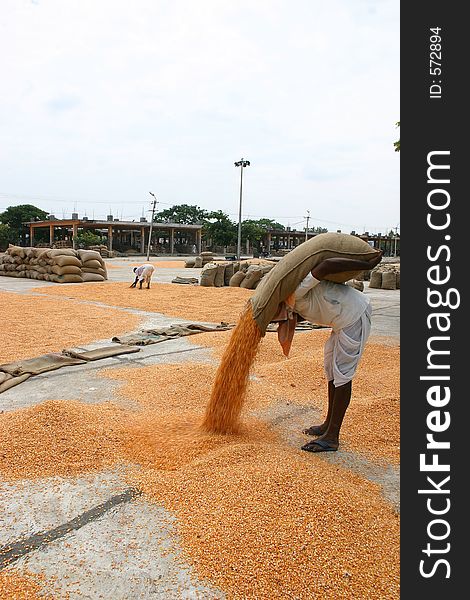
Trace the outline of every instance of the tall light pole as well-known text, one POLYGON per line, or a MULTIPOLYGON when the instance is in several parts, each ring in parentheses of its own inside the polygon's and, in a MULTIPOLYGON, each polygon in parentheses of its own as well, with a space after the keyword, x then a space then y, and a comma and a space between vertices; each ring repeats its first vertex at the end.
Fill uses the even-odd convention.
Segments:
POLYGON ((243 170, 245 166, 250 166, 250 161, 246 160, 242 158, 241 160, 234 163, 235 167, 241 167, 240 187, 239 210, 238 230, 237 251, 237 259, 240 260, 241 256, 241 230, 242 208, 242 197, 243 175, 243 170))
POLYGON ((152 210, 150 226, 148 243, 147 250, 147 256, 146 260, 149 261, 150 259, 150 246, 151 242, 152 232, 154 217, 157 201, 155 194, 153 192, 149 192, 149 194, 153 196, 154 199, 152 203, 152 210))

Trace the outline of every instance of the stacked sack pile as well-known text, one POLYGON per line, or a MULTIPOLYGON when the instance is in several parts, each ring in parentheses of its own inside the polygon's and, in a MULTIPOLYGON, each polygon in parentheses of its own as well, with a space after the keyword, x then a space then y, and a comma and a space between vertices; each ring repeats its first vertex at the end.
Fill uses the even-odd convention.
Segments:
POLYGON ((391 290, 400 289, 400 263, 384 263, 379 265, 374 269, 370 273, 369 286, 370 288, 391 290))
POLYGON ((87 250, 75 250, 68 248, 57 249, 41 248, 26 248, 10 245, 3 256, 0 256, 0 275, 21 278, 25 278, 62 283, 78 283, 92 281, 103 281, 107 279, 106 265, 98 252, 87 250))
POLYGON ((255 263, 248 261, 229 261, 225 262, 208 262, 202 268, 199 285, 209 287, 211 286, 218 287, 228 286, 233 287, 240 287, 248 289, 256 289, 263 276, 273 268, 274 264, 269 262, 255 263))
POLYGON ((185 268, 203 268, 207 264, 211 263, 214 260, 213 253, 209 251, 204 251, 199 256, 193 257, 186 259, 185 264, 185 268))

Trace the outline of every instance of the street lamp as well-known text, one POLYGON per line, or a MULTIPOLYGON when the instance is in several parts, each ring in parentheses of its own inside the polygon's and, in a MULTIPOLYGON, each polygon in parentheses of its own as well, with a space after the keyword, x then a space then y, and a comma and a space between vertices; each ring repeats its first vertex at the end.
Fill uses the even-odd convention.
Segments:
POLYGON ((241 167, 240 188, 239 211, 238 230, 237 253, 237 260, 240 260, 241 256, 241 229, 242 207, 242 196, 243 174, 243 168, 249 166, 250 166, 250 161, 246 160, 242 158, 241 160, 234 163, 235 167, 241 167))

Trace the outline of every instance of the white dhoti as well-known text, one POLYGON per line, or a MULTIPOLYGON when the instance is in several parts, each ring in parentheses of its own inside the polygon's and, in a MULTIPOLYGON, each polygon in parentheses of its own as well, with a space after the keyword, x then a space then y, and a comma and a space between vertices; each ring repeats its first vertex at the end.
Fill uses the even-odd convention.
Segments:
POLYGON ((365 311, 357 321, 353 324, 337 331, 332 332, 324 347, 324 367, 326 375, 328 381, 333 381, 335 388, 347 383, 352 380, 356 372, 359 361, 363 353, 365 345, 370 333, 371 325, 371 308, 369 305, 365 311))

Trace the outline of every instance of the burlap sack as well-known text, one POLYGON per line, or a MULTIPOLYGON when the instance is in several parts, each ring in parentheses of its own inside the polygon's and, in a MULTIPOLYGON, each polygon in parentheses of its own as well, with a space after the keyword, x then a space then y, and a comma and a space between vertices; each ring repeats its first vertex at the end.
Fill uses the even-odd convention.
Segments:
POLYGON ((21 247, 10 244, 7 250, 6 251, 10 256, 14 256, 18 257, 22 259, 25 257, 25 248, 21 247))
POLYGON ((234 273, 234 264, 232 263, 227 263, 225 267, 224 278, 224 284, 225 286, 229 286, 230 280, 234 273))
POLYGON ((369 288, 371 288, 380 289, 382 285, 382 272, 377 270, 373 270, 370 274, 369 288))
POLYGON ((214 286, 217 287, 224 287, 225 277, 224 277, 226 265, 223 263, 219 263, 217 266, 217 270, 214 279, 214 286))
POLYGON ((394 290, 396 289, 396 273, 393 271, 386 271, 382 272, 382 280, 381 289, 394 290))
POLYGON ((55 265, 51 267, 51 272, 57 275, 61 275, 72 274, 81 275, 81 268, 74 265, 69 265, 63 266, 55 265))
POLYGON ((202 268, 203 264, 203 260, 201 256, 197 256, 199 257, 195 257, 195 261, 194 268, 202 268))
POLYGON ((243 271, 238 270, 233 276, 232 276, 229 282, 229 286, 232 287, 240 287, 241 282, 242 282, 246 275, 247 274, 243 271))
POLYGON ((82 261, 82 266, 88 268, 94 269, 98 269, 102 268, 102 264, 99 260, 94 259, 83 261, 83 258, 82 261))
POLYGON ((58 282, 59 283, 80 283, 84 282, 82 276, 75 274, 66 274, 62 275, 49 275, 50 278, 55 277, 54 281, 58 282))
POLYGON ((234 270, 234 274, 240 270, 240 263, 239 261, 235 261, 233 264, 234 270))
POLYGON ((256 284, 260 281, 263 276, 263 272, 261 268, 254 266, 250 266, 247 270, 246 275, 241 282, 239 287, 249 289, 254 289, 256 284))
POLYGON ((81 267, 82 265, 80 259, 74 256, 69 255, 65 255, 61 256, 59 255, 53 258, 53 265, 66 266, 74 266, 81 267))
POLYGON ((61 249, 51 249, 47 250, 46 255, 49 258, 55 258, 59 256, 68 256, 75 257, 77 256, 77 252, 72 249, 65 248, 61 249))
POLYGON ((202 270, 199 284, 202 286, 210 287, 214 286, 214 280, 217 273, 218 266, 212 263, 208 263, 202 270))
POLYGON ((396 274, 396 288, 399 289, 400 289, 400 271, 397 271, 396 274))
POLYGON ((193 268, 195 265, 195 258, 190 258, 185 260, 185 268, 193 268))
POLYGON ((104 261, 101 255, 98 251, 92 250, 78 250, 78 255, 83 264, 84 263, 87 262, 91 260, 97 260, 102 266, 104 263, 104 261))
POLYGON ((48 256, 46 256, 49 251, 49 249, 47 248, 35 248, 35 255, 38 259, 41 258, 45 259, 48 256))
POLYGON ((97 269, 91 269, 86 267, 82 267, 81 272, 84 273, 92 273, 100 275, 106 279, 107 277, 106 273, 103 268, 97 269))
POLYGON ((346 282, 347 285, 354 288, 355 289, 362 292, 364 291, 364 282, 356 279, 349 280, 351 281, 346 282))
POLYGON ((88 282, 105 281, 105 278, 101 275, 97 273, 84 272, 82 275, 83 282, 88 282))
MULTIPOLYGON (((363 260, 370 260, 378 256, 378 252, 360 238, 348 234, 336 233, 322 233, 301 244, 281 259, 263 278, 251 300, 254 317, 264 336, 267 327, 278 310, 279 304, 290 296, 305 277, 314 267, 327 258, 340 257, 363 260)), ((356 278, 360 271, 350 271, 329 276, 329 280, 343 283, 351 279, 356 278)))

